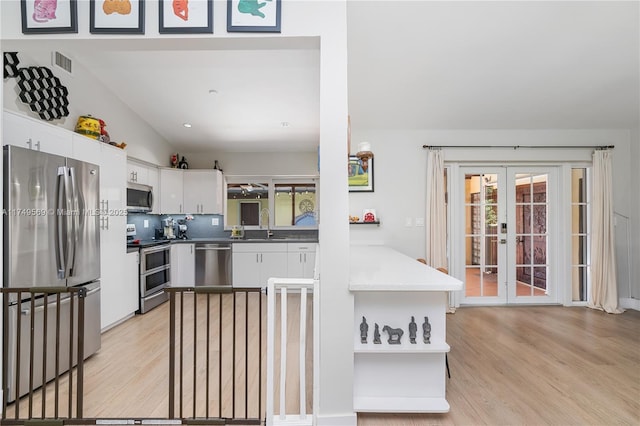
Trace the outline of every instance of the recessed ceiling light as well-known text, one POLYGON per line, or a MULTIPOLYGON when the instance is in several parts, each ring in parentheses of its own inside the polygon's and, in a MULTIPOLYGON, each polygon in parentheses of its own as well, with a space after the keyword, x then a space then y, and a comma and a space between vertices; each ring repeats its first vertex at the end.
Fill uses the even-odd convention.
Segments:
POLYGON ((183 123, 183 126, 186 128, 190 128, 193 126, 189 123, 183 123))

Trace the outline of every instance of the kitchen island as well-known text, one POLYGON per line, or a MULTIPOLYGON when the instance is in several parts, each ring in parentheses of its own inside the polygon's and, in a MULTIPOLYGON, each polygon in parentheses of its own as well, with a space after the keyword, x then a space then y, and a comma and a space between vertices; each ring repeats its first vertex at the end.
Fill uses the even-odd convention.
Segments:
POLYGON ((445 398, 446 383, 445 356, 449 349, 446 339, 447 292, 461 290, 462 282, 399 252, 388 247, 377 245, 352 245, 350 257, 350 289, 354 294, 354 412, 449 412, 449 405, 445 398))

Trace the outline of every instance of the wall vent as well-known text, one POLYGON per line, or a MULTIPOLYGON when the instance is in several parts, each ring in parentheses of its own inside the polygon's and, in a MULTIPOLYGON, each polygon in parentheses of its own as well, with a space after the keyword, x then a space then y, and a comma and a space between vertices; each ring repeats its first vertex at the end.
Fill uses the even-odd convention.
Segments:
POLYGON ((59 52, 55 51, 56 52, 52 52, 52 63, 54 67, 58 67, 66 72, 71 75, 73 75, 72 68, 72 59, 59 52))

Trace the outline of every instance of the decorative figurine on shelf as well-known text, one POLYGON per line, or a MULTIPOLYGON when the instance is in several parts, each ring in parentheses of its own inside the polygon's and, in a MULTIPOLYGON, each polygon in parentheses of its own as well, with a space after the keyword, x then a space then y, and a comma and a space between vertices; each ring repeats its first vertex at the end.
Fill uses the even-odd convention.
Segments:
POLYGON ((177 168, 178 166, 179 158, 179 154, 177 153, 173 154, 172 154, 170 158, 171 167, 173 168, 177 168))
POLYGON ((422 326, 423 330, 423 340, 425 344, 430 344, 431 330, 431 324, 430 324, 427 316, 425 316, 425 321, 422 326))
POLYGON ((383 331, 388 333, 389 337, 388 340, 388 344, 401 344, 401 338, 404 332, 401 328, 392 328, 387 325, 383 326, 383 331))
POLYGON ((178 168, 183 169, 188 169, 189 167, 189 166, 184 156, 183 155, 179 163, 178 164, 178 168))
POLYGON ((362 321, 360 325, 360 329, 361 343, 365 344, 367 343, 367 339, 368 329, 369 327, 366 321, 366 319, 363 315, 362 320, 362 321))
POLYGON ((416 342, 417 324, 415 322, 414 316, 411 316, 411 321, 409 324, 409 335, 410 343, 412 344, 416 344, 416 342))
POLYGON ((379 329, 379 327, 377 323, 373 323, 375 324, 374 333, 374 338, 373 343, 376 344, 381 344, 380 334, 379 329))

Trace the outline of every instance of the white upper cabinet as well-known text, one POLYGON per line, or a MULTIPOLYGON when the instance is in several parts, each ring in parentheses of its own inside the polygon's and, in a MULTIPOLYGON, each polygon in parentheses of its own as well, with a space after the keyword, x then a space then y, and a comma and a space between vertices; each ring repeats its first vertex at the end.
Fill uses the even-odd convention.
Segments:
POLYGON ((4 111, 3 120, 3 144, 13 145, 67 157, 72 157, 72 148, 71 137, 73 133, 63 128, 35 119, 9 111, 4 111))
POLYGON ((160 205, 159 214, 181 214, 185 213, 183 201, 183 170, 179 169, 163 168, 159 170, 160 190, 160 205))
POLYGON ((186 213, 197 214, 222 214, 223 204, 223 180, 222 173, 218 170, 184 170, 183 180, 184 208, 186 213))
POLYGON ((127 160, 127 181, 132 183, 136 183, 145 185, 149 185, 149 181, 150 167, 132 160, 127 160))

